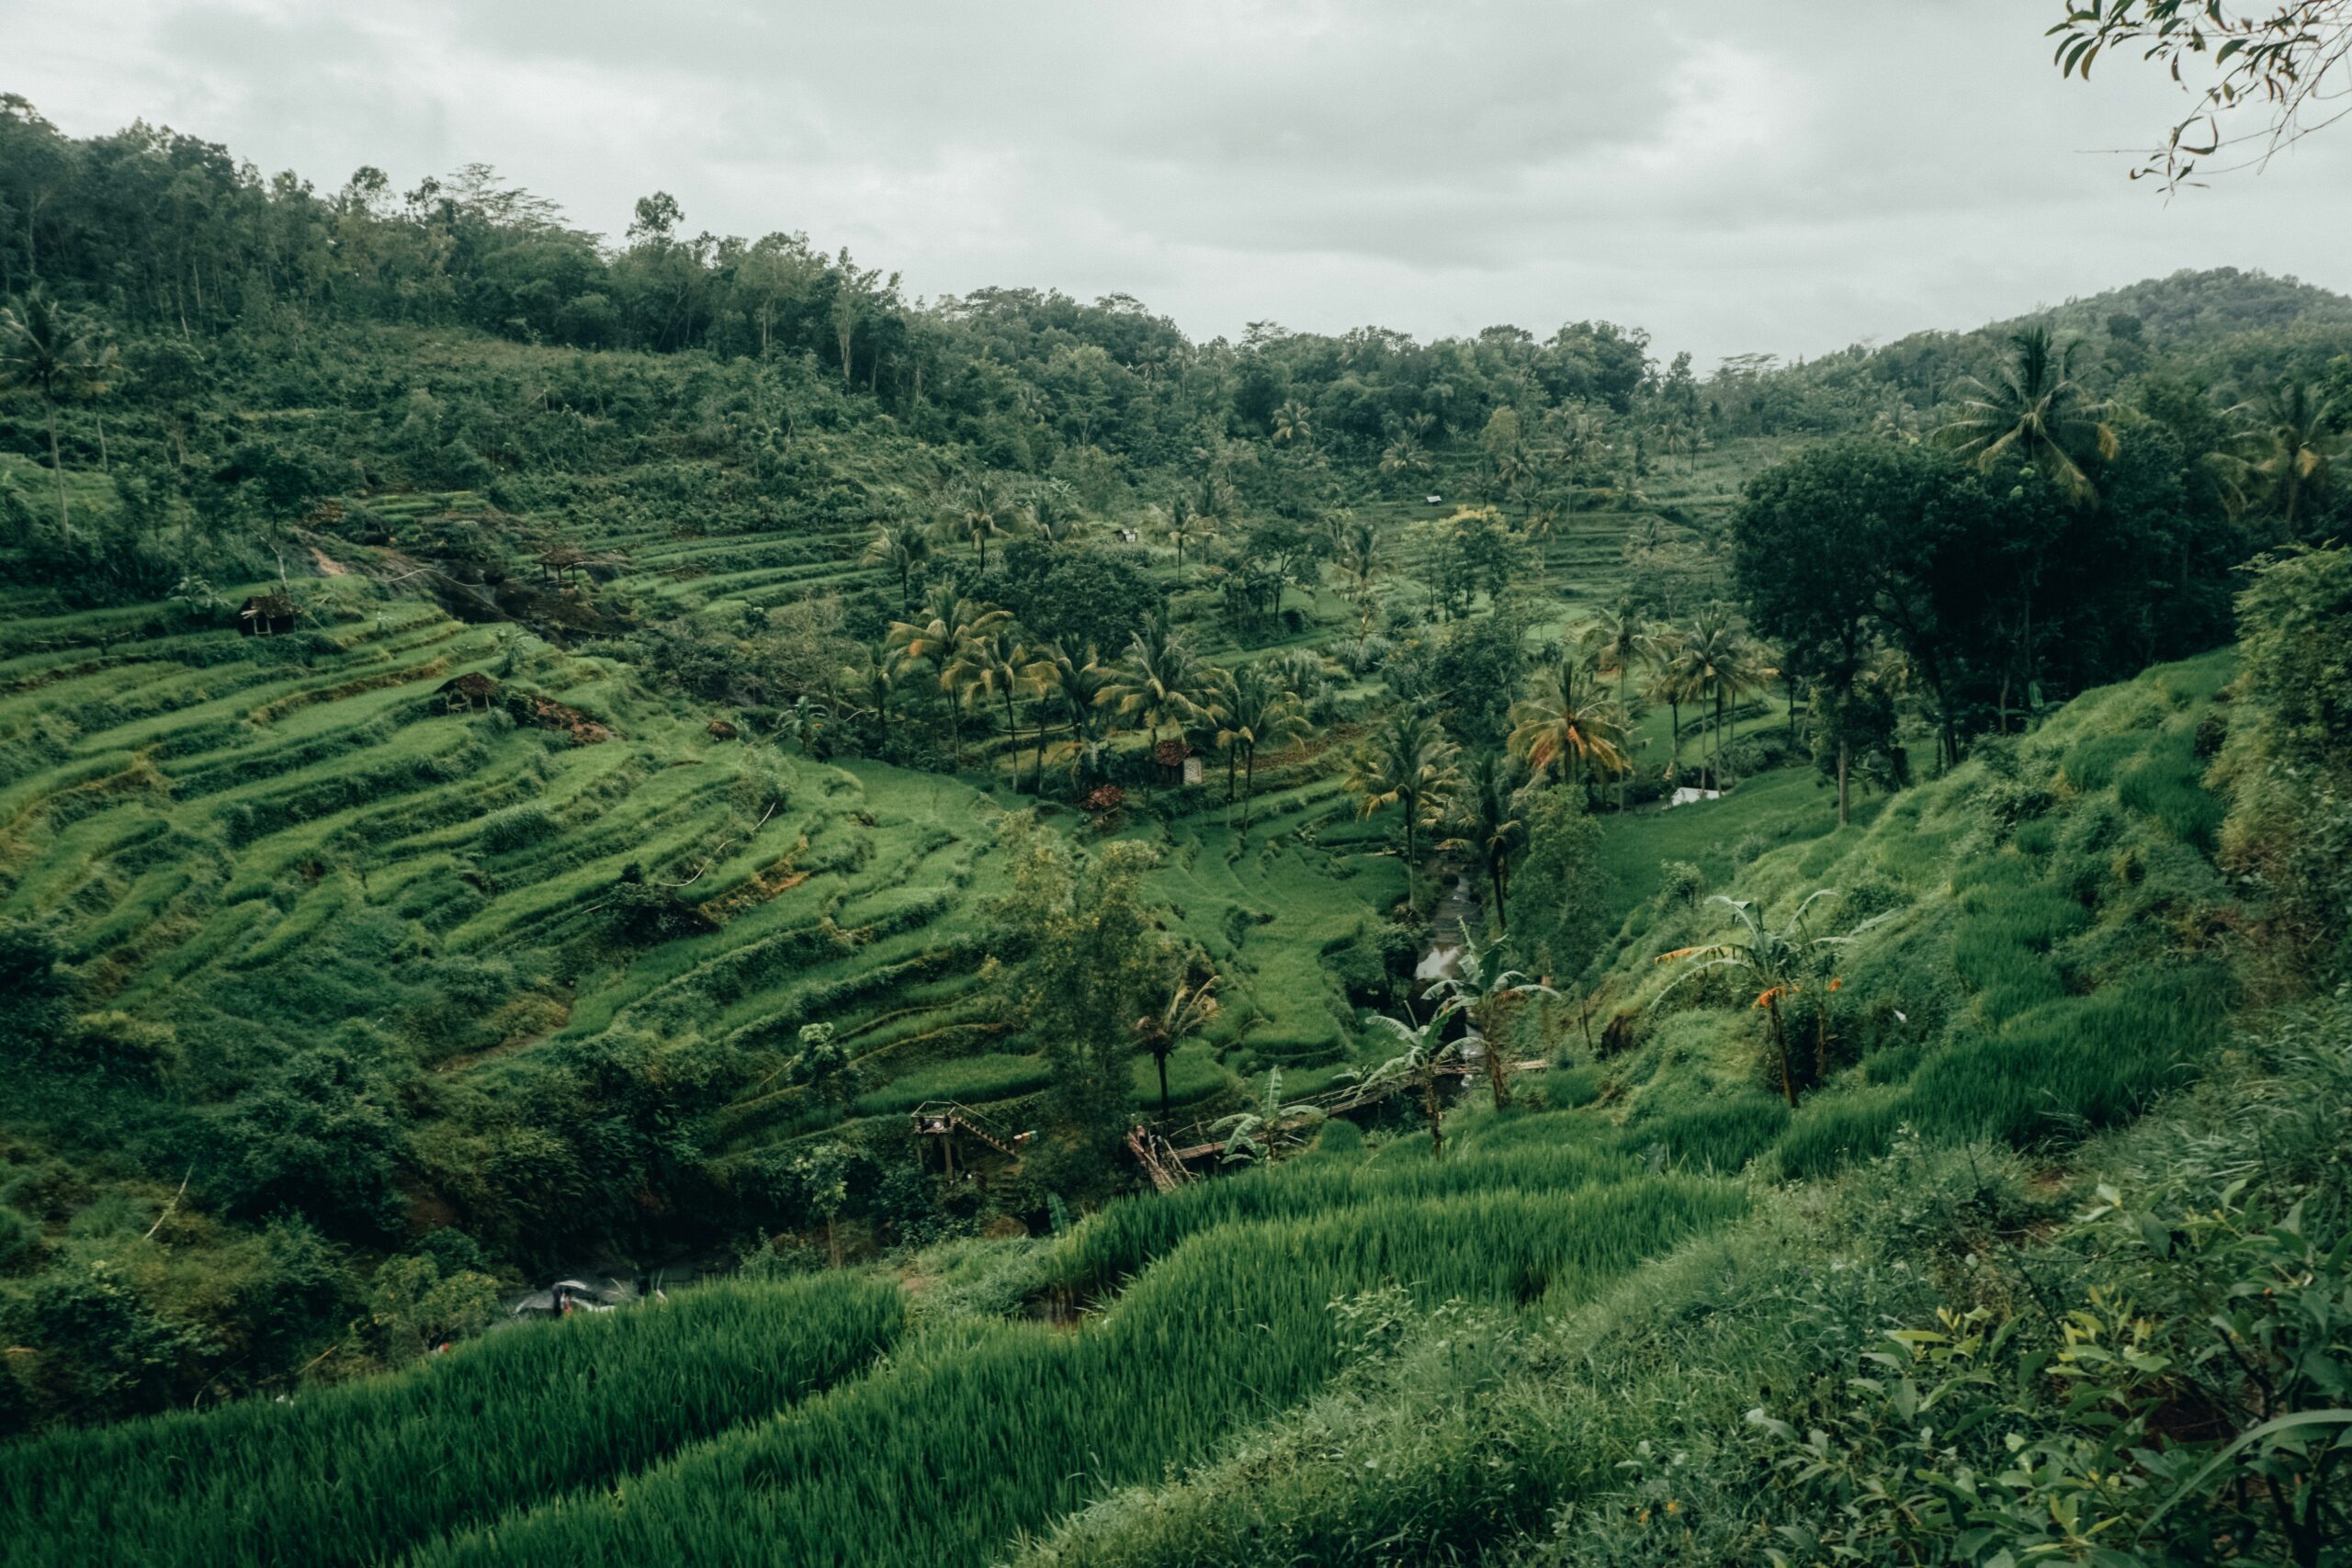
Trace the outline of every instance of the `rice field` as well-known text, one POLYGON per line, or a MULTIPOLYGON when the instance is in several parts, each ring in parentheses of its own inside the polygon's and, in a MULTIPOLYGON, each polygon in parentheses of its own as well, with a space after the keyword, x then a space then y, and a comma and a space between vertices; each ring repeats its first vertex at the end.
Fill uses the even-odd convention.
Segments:
POLYGON ((407 1372, 306 1392, 287 1402, 252 1401, 0 1448, 0 1521, 12 1563, 67 1565, 105 1558, 159 1566, 392 1562, 437 1537, 543 1498, 611 1483, 676 1450, 780 1411, 862 1371, 898 1338, 906 1315, 897 1289, 865 1278, 832 1276, 767 1284, 721 1283, 621 1311, 504 1328, 407 1372))

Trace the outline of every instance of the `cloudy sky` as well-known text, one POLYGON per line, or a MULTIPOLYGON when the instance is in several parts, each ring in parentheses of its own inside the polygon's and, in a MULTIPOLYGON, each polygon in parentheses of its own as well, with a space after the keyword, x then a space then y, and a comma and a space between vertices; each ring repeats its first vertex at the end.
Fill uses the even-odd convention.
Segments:
POLYGON ((1928 326, 1963 326, 2181 266, 2255 265, 2352 292, 2352 128, 2315 139, 2264 171, 2166 198, 2124 175, 2183 100, 2156 73, 2115 60, 2090 86, 2058 80, 2041 35, 2061 0, 1554 0, 1538 4, 986 0, 816 5, 569 0, 0 0, 0 89, 19 92, 74 135, 160 121, 332 188, 363 162, 385 167, 400 187, 474 159, 560 202, 581 227, 617 235, 636 197, 660 187, 683 203, 689 229, 752 234, 789 228, 901 273, 908 292, 932 297, 996 283, 1134 294, 1204 338, 1263 319, 1314 331, 1374 323, 1426 336, 1596 317, 1647 326, 1664 349, 1808 354, 1928 326))

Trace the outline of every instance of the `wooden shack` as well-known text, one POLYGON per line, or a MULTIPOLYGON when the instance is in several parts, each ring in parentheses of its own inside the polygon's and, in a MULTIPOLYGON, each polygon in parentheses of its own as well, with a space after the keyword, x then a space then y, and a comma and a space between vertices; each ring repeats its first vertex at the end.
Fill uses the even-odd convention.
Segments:
POLYGON ((285 593, 275 591, 247 597, 237 613, 237 627, 243 637, 278 635, 292 629, 299 614, 299 606, 285 593))
POLYGON ((437 690, 450 711, 489 711, 499 695, 500 687, 493 679, 479 671, 471 671, 445 682, 437 690))

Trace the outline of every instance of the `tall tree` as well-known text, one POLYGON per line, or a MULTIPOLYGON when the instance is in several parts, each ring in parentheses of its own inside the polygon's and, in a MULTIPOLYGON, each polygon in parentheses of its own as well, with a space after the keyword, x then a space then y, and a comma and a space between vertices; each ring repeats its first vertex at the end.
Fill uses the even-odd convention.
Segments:
POLYGON ((2032 467, 2079 507, 2096 504, 2098 491, 2086 466, 2095 461, 2112 461, 2120 447, 2115 432, 2103 419, 2105 410, 2072 375, 2075 344, 2059 347, 2049 326, 2036 323, 2011 334, 2009 358, 1991 382, 1966 377, 1958 385, 1957 412, 1937 434, 1961 456, 1988 473, 2007 461, 2032 467))
POLYGON ((0 307, 0 380, 31 389, 41 400, 46 416, 61 537, 71 540, 70 508, 58 433, 58 409, 62 402, 104 392, 118 367, 114 349, 105 343, 102 329, 93 321, 62 307, 39 287, 28 290, 13 306, 0 307))
POLYGON ((1362 815, 1367 818, 1391 804, 1402 807, 1404 858, 1409 874, 1416 861, 1417 829, 1439 819, 1459 785, 1458 751, 1435 716, 1417 708, 1398 708, 1374 729, 1351 756, 1347 787, 1359 800, 1362 815))
POLYGON ((1162 728, 1190 724, 1200 711, 1204 672, 1182 633, 1171 631, 1163 619, 1154 615, 1133 637, 1096 700, 1145 731, 1155 761, 1162 728))
POLYGON ((1512 705, 1508 746, 1511 752, 1526 761, 1532 773, 1541 774, 1557 764, 1563 783, 1583 776, 1589 784, 1624 773, 1631 767, 1622 712, 1602 690, 1591 662, 1580 650, 1566 650, 1532 675, 1528 694, 1512 705))
POLYGON ((2284 378, 2258 399, 2231 412, 2243 423, 2245 433, 2232 467, 2248 503, 2277 513, 2285 540, 2299 539, 2310 502, 2328 487, 2335 461, 2346 446, 2335 405, 2324 390, 2300 378, 2284 378))
POLYGON ((1245 841, 1252 821, 1255 758, 1261 748, 1306 736, 1311 728, 1296 694, 1282 679, 1279 671, 1261 660, 1216 671, 1208 686, 1206 710, 1216 722, 1217 742, 1228 754, 1228 801, 1233 797, 1232 763, 1238 753, 1242 765, 1243 814, 1242 833, 1245 841))
POLYGON ((1164 1117, 1171 1110, 1167 1062, 1185 1040, 1201 1032, 1216 1015, 1220 1006, 1214 993, 1219 979, 1216 975, 1196 981, 1189 977, 1177 980, 1159 1007, 1136 1019, 1135 1029, 1138 1048, 1154 1062, 1158 1077, 1160 1112, 1164 1117))
POLYGON ((910 577, 931 558, 932 542, 927 531, 910 520, 899 519, 880 523, 864 555, 865 562, 883 566, 896 576, 901 589, 902 613, 910 607, 910 577))
POLYGON ((1464 849, 1477 855, 1487 877, 1492 906, 1500 930, 1509 931, 1508 907, 1512 869, 1527 842, 1528 831, 1521 800, 1505 753, 1487 751, 1476 756, 1463 772, 1463 784, 1452 802, 1451 824, 1455 834, 1440 847, 1464 849))

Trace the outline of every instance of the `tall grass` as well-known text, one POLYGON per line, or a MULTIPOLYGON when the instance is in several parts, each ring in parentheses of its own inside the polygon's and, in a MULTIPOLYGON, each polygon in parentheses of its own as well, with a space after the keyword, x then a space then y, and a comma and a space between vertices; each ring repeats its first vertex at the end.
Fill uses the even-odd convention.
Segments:
POLYGON ((894 1287, 845 1275, 775 1283, 704 1286, 668 1303, 503 1331, 414 1371, 304 1394, 285 1404, 257 1401, 50 1438, 0 1450, 0 1552, 14 1568, 115 1562, 156 1568, 204 1564, 355 1564, 384 1562, 436 1535, 570 1490, 608 1483, 684 1446, 763 1417, 859 1370, 899 1333, 905 1299, 894 1287))
POLYGON ((1062 1239, 1046 1267, 1051 1288, 1088 1294, 1113 1288, 1202 1231, 1238 1221, 1260 1221, 1331 1214, 1385 1202, 1431 1199, 1471 1192, 1560 1193, 1629 1178, 1641 1169, 1636 1161, 1578 1142, 1537 1148, 1511 1147, 1507 1157, 1482 1157, 1474 1145, 1460 1157, 1441 1161, 1426 1159, 1367 1167, 1353 1161, 1261 1168, 1191 1184, 1168 1196, 1119 1202, 1083 1221, 1062 1239))
POLYGON ((1634 1124, 1620 1134, 1620 1145, 1630 1153, 1642 1154, 1655 1145, 1662 1147, 1668 1161, 1686 1169, 1735 1173, 1772 1145, 1789 1125, 1791 1112, 1779 1099, 1759 1095, 1699 1107, 1634 1124))
POLYGON ((1073 1333, 1031 1325, 948 1328, 898 1355, 887 1368, 761 1427, 710 1442, 612 1494, 575 1495, 419 1552, 420 1568, 496 1563, 502 1568, 579 1568, 580 1563, 761 1562, 865 1568, 988 1563, 1025 1533, 1106 1491, 1202 1455, 1226 1433, 1301 1400, 1331 1376, 1340 1354, 1331 1300, 1394 1280, 1431 1303, 1453 1295, 1500 1303, 1571 1303, 1696 1230, 1728 1220, 1741 1206, 1736 1191, 1717 1184, 1671 1178, 1566 1193, 1466 1192, 1434 1198, 1384 1197, 1337 1213, 1223 1225, 1184 1242, 1100 1320, 1073 1333))

